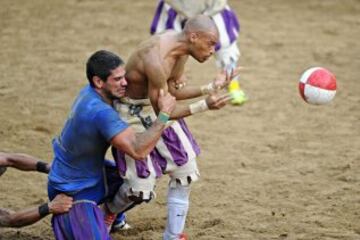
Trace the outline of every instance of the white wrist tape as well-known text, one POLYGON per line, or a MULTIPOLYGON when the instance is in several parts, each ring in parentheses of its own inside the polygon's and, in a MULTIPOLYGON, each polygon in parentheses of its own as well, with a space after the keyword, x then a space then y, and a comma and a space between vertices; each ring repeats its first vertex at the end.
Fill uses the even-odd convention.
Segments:
POLYGON ((204 99, 202 100, 201 100, 189 105, 190 110, 191 114, 193 114, 205 111, 209 109, 205 99, 204 99))
POLYGON ((209 83, 209 84, 201 86, 201 91, 202 95, 213 93, 217 90, 216 89, 214 83, 209 83))

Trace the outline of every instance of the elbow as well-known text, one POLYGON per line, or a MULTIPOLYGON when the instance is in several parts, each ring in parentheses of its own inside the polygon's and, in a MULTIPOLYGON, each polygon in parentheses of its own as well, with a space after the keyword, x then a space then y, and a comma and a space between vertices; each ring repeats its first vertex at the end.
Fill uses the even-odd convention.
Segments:
POLYGON ((14 160, 7 154, 0 153, 0 166, 5 167, 12 167, 14 164, 14 160))
POLYGON ((9 157, 6 159, 6 163, 8 167, 14 167, 16 163, 16 160, 12 158, 9 157))

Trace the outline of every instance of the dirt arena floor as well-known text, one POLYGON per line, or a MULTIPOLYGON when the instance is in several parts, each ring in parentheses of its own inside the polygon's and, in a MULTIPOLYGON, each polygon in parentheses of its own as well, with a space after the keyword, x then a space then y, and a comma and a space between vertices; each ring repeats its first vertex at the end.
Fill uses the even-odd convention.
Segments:
MULTIPOLYGON (((240 64, 249 68, 242 75, 241 83, 250 99, 243 107, 229 106, 219 112, 208 112, 188 118, 188 123, 202 148, 199 162, 202 178, 193 187, 190 210, 186 230, 191 239, 202 240, 232 239, 237 240, 264 240, 273 239, 300 240, 360 239, 360 43, 360 0, 229 0, 241 20, 240 41, 242 56, 240 64), (336 74, 338 82, 338 92, 334 102, 325 106, 313 106, 305 103, 299 96, 297 87, 299 75, 306 69, 313 66, 324 66, 336 74)), ((84 64, 90 54, 99 49, 107 49, 119 53, 125 60, 138 43, 148 37, 149 26, 156 4, 156 0, 104 0, 0 0, 0 151, 26 153, 52 161, 51 139, 60 132, 70 107, 79 89, 87 83, 84 72, 84 64)), ((38 173, 27 173, 9 169, 0 180, 0 207, 20 209, 46 202, 46 176, 38 173)), ((144 205, 127 214, 133 230, 113 234, 113 239, 134 240, 161 239, 166 217, 166 189, 168 177, 164 177, 158 184, 158 198, 152 203, 144 205)), ((20 229, 0 229, 0 239, 53 239, 49 217, 36 224, 20 229)), ((211 80, 216 72, 214 60, 201 64, 191 60, 186 66, 191 84, 199 85, 211 80)))

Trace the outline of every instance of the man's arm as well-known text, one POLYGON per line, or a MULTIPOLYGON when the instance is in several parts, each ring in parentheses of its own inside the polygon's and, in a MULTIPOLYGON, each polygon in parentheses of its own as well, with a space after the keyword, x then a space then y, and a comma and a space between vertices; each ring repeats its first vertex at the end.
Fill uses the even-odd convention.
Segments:
MULTIPOLYGON (((159 92, 162 88, 165 92, 169 92, 169 87, 167 82, 168 78, 168 75, 165 70, 163 66, 157 58, 153 57, 146 60, 147 63, 145 67, 145 73, 148 80, 148 95, 153 108, 156 114, 159 114, 160 110, 158 106, 159 102, 159 92)), ((184 104, 179 104, 179 102, 175 102, 175 108, 170 115, 170 119, 176 119, 187 116, 191 115, 190 109, 189 109, 188 105, 184 104)))
MULTIPOLYGON (((159 89, 163 89, 166 91, 170 91, 169 88, 168 81, 167 83, 168 76, 162 64, 154 57, 154 61, 150 59, 146 61, 149 64, 146 64, 145 70, 148 81, 148 92, 149 98, 154 109, 156 113, 159 113, 158 102, 158 97, 159 89)), ((219 109, 226 105, 226 102, 230 100, 230 96, 221 95, 215 94, 215 90, 213 95, 209 95, 207 98, 191 104, 186 104, 177 102, 174 111, 170 115, 170 119, 177 119, 189 116, 190 115, 210 109, 211 110, 219 109)), ((206 94, 210 92, 201 92, 204 90, 202 88, 198 88, 197 92, 186 93, 186 89, 182 91, 182 97, 187 98, 193 95, 199 95, 199 93, 206 94)), ((224 73, 221 80, 219 84, 227 84, 230 80, 230 75, 224 73)), ((214 82, 218 81, 217 77, 214 82)), ((179 98, 178 94, 176 97, 179 98)))
POLYGON ((33 224, 49 214, 61 214, 69 211, 72 205, 73 199, 65 194, 59 194, 49 203, 44 204, 40 206, 18 211, 19 212, 13 212, 8 210, 0 209, 0 227, 21 227, 33 224))
POLYGON ((188 99, 197 98, 203 95, 203 92, 201 91, 201 87, 195 86, 187 85, 187 81, 185 75, 183 74, 177 79, 173 81, 168 81, 168 89, 171 94, 176 97, 177 100, 184 100, 188 99))
POLYGON ((48 173, 50 169, 50 165, 36 158, 29 155, 16 153, 8 153, 0 152, 0 167, 12 167, 25 171, 37 171, 45 173, 48 173))
POLYGON ((182 75, 181 75, 169 83, 169 91, 172 95, 176 97, 177 100, 182 100, 200 97, 200 96, 205 95, 213 94, 221 90, 226 88, 230 83, 232 79, 238 75, 242 67, 238 67, 229 72, 225 70, 218 72, 215 78, 207 84, 200 86, 192 86, 186 85, 186 77, 182 68, 181 71, 182 75))
POLYGON ((111 143, 113 146, 129 155, 133 158, 137 160, 141 160, 145 159, 148 154, 152 151, 159 139, 162 133, 166 126, 169 116, 175 107, 176 101, 174 97, 168 93, 164 94, 164 90, 160 90, 158 105, 160 112, 156 121, 145 132, 136 134, 133 129, 129 127, 115 136, 111 139, 111 143))

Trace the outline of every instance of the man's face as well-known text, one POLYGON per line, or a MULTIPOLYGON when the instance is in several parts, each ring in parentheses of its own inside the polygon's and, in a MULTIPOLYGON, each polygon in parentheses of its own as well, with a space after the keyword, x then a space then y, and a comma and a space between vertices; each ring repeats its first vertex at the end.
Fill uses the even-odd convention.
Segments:
POLYGON ((125 70, 123 66, 120 66, 113 70, 112 70, 110 75, 108 76, 107 81, 104 82, 103 85, 102 89, 104 94, 110 99, 116 99, 125 96, 127 81, 125 77, 125 70))
POLYGON ((191 48, 190 53, 196 60, 202 63, 209 59, 214 53, 216 44, 217 43, 219 39, 218 34, 217 32, 198 32, 194 38, 193 37, 192 43, 193 43, 191 48))

